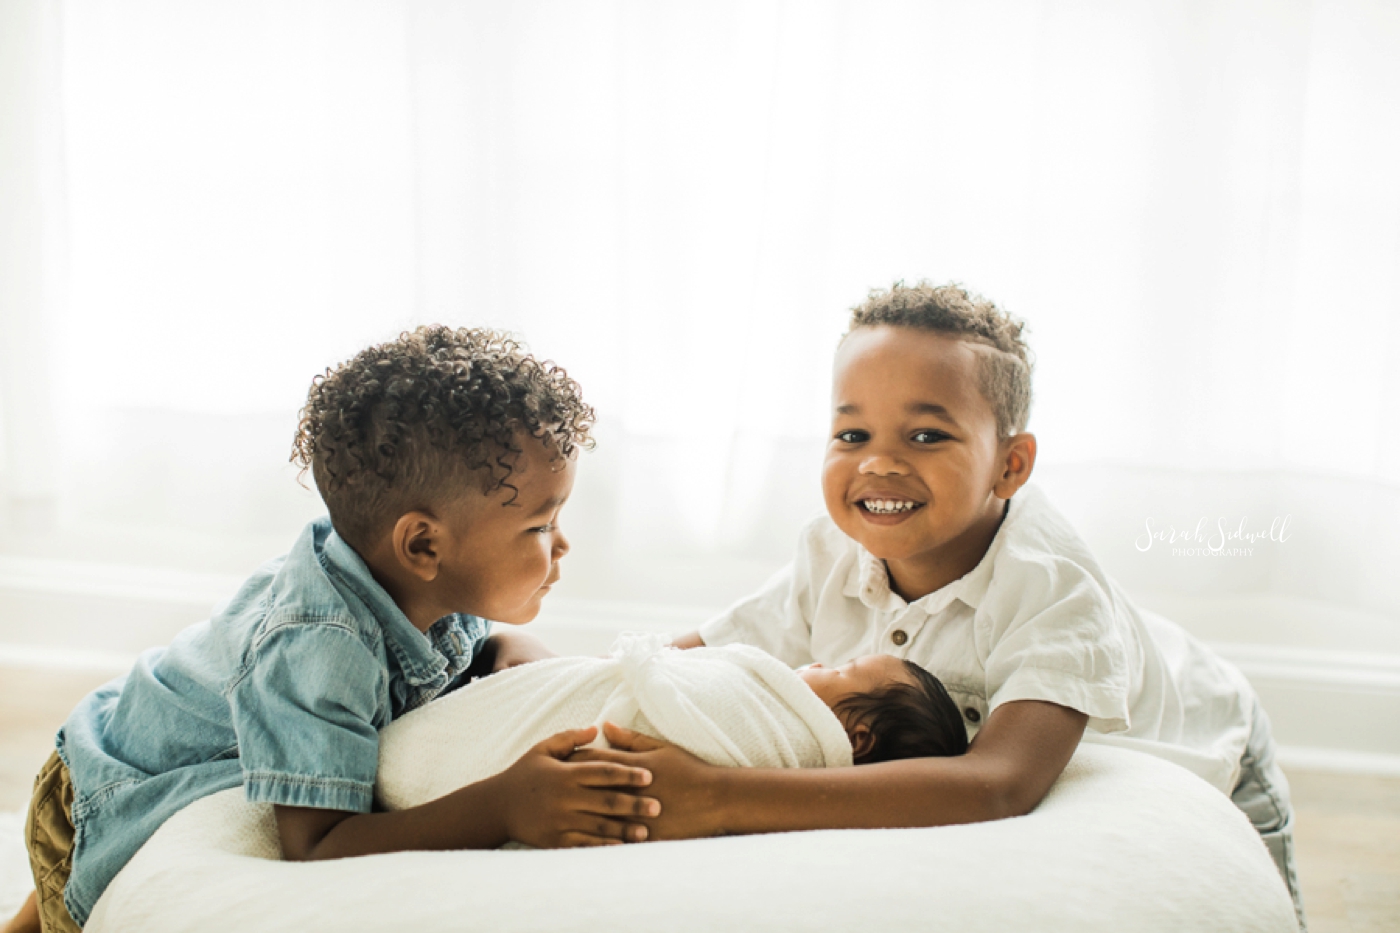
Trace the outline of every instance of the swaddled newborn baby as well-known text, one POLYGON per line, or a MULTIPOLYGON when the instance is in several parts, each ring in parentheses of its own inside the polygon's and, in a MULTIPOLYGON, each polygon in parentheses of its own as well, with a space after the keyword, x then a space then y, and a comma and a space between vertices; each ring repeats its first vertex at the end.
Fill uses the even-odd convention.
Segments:
POLYGON ((854 765, 918 757, 943 757, 964 754, 969 745, 960 712, 939 679, 914 663, 887 655, 865 655, 839 668, 826 668, 819 664, 808 665, 797 672, 810 689, 836 714, 850 739, 854 765))
POLYGON ((959 712, 934 676, 891 656, 872 655, 833 670, 816 664, 796 672, 760 649, 739 645, 678 651, 659 635, 624 635, 616 641, 611 658, 555 658, 524 665, 480 679, 393 722, 381 732, 376 798, 385 809, 399 809, 423 803, 504 770, 531 746, 562 731, 610 722, 671 742, 711 764, 732 767, 839 767, 897 758, 960 754, 968 745, 959 712))

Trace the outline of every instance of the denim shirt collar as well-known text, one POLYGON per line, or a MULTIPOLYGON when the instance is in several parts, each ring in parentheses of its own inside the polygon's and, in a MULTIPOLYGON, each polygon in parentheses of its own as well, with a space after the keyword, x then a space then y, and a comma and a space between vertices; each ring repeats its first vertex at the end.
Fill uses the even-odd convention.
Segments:
MULTIPOLYGON (((435 622, 426 635, 414 626, 390 596, 376 580, 359 554, 331 528, 328 519, 322 519, 326 526, 326 534, 320 549, 323 565, 362 601, 379 621, 388 650, 408 682, 416 686, 429 683, 442 677, 449 667, 449 658, 460 654, 460 645, 454 643, 451 636, 460 625, 459 616, 448 616, 435 622)), ((469 649, 467 656, 468 664, 471 656, 469 649)))

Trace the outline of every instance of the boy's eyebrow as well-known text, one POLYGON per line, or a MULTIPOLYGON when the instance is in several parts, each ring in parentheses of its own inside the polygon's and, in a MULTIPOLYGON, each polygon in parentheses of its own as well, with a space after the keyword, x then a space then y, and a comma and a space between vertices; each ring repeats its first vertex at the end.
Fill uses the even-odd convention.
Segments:
MULTIPOLYGON (((946 407, 935 403, 925 402, 911 402, 906 406, 906 410, 913 414, 929 414, 940 418, 954 425, 959 424, 946 407)), ((859 406, 852 404, 847 404, 836 407, 835 414, 840 415, 857 415, 860 411, 859 406)))
POLYGON ((905 409, 914 414, 929 414, 940 418, 956 425, 957 421, 944 406, 927 402, 911 402, 905 409))
POLYGON ((552 511, 562 505, 565 500, 563 496, 556 495, 551 497, 543 502, 535 511, 531 513, 530 517, 534 517, 552 511))

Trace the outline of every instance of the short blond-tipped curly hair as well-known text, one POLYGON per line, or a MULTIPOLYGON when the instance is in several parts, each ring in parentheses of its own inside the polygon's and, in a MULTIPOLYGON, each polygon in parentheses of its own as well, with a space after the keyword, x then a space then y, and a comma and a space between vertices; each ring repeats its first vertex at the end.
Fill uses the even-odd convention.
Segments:
POLYGON ((503 487, 514 490, 509 481, 521 450, 519 439, 530 435, 549 445, 558 458, 571 458, 577 449, 592 447, 589 431, 596 415, 582 399, 580 387, 561 367, 534 359, 511 336, 484 328, 455 329, 433 324, 400 335, 397 339, 371 347, 314 379, 302 411, 290 461, 311 471, 338 533, 359 550, 369 546, 405 512, 453 499, 470 487, 487 494, 503 487))
POLYGON ((979 389, 994 409, 999 437, 1006 438, 1026 430, 1032 398, 1031 383, 1033 360, 1023 336, 1025 324, 998 308, 994 303, 955 284, 934 285, 926 280, 911 287, 897 281, 889 290, 872 290, 866 301, 852 310, 849 333, 860 327, 887 325, 910 327, 955 337, 988 348, 980 354, 979 389))

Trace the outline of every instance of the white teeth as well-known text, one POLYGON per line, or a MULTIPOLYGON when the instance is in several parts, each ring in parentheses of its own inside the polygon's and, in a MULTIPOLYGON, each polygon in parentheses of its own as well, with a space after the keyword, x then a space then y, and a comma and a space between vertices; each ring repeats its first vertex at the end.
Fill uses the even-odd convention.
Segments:
POLYGON ((876 514, 891 514, 911 510, 917 507, 918 503, 905 500, 864 500, 864 505, 867 510, 876 514))

